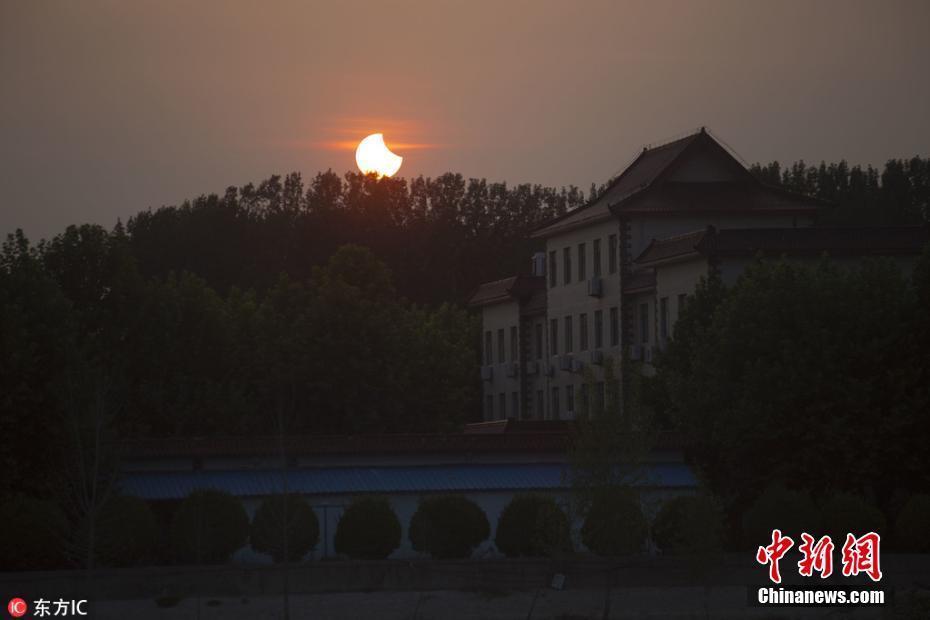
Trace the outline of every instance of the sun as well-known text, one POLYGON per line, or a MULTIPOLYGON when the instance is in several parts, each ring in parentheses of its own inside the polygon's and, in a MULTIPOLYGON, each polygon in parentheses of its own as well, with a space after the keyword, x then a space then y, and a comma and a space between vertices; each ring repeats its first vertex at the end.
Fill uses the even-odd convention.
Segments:
POLYGON ((359 168, 365 174, 373 172, 380 177, 390 177, 397 173, 404 158, 391 152, 385 144, 383 134, 375 133, 364 138, 358 145, 356 151, 356 161, 359 168))

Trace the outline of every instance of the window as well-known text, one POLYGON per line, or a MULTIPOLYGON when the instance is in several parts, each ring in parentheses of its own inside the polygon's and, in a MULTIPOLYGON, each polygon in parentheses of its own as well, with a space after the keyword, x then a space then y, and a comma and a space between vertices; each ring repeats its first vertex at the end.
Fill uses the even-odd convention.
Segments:
POLYGON ((492 335, 492 331, 486 331, 485 334, 484 355, 485 359, 485 364, 489 365, 493 363, 492 335))
POLYGON ((579 281, 583 282, 586 278, 586 247, 585 243, 579 243, 578 246, 578 277, 579 281))
POLYGON ((580 386, 581 408, 580 413, 586 415, 590 415, 589 403, 588 384, 583 382, 580 386))
POLYGON ((505 342, 504 329, 500 328, 502 329, 498 329, 497 335, 498 345, 498 363, 501 364, 506 361, 505 346, 505 342))
POLYGON ((558 355, 558 320, 554 318, 550 320, 550 343, 551 355, 558 355))
POLYGON ((557 283, 557 266, 556 251, 549 251, 549 287, 555 287, 557 283))
POLYGON ((563 249, 563 258, 564 284, 569 284, 571 281, 571 248, 567 247, 563 249))
POLYGON ((499 413, 500 419, 507 419, 506 402, 506 393, 502 392, 499 395, 499 413))
POLYGON ((619 346, 619 315, 617 306, 610 308, 610 338, 611 346, 619 346))
POLYGON ((594 403, 595 411, 599 413, 604 412, 605 408, 605 386, 604 382, 596 382, 594 392, 594 403))
POLYGON ((660 299, 660 337, 662 341, 667 340, 668 336, 669 321, 668 310, 668 298, 664 297, 660 299))
POLYGON ((613 234, 608 237, 608 271, 612 274, 617 272, 618 264, 617 260, 618 256, 617 235, 613 234))
POLYGON ((680 317, 686 303, 687 299, 687 294, 679 294, 677 297, 677 306, 678 316, 680 317))
POLYGON ((552 387, 552 392, 550 407, 550 415, 551 419, 559 419, 559 404, 560 396, 558 387, 552 387))
POLYGON ((486 409, 485 416, 487 420, 494 420, 494 404, 493 395, 486 395, 486 409))
POLYGON ((579 318, 579 351, 585 351, 588 349, 588 332, 587 313, 582 313, 579 318))
POLYGON ((594 348, 599 349, 603 347, 603 314, 601 310, 597 310, 594 314, 594 348))
POLYGON ((521 418, 519 404, 519 397, 518 392, 514 391, 511 395, 511 416, 514 418, 521 418))
POLYGON ((641 343, 649 343, 649 326, 648 303, 639 304, 640 339, 641 343))
POLYGON ((535 356, 537 360, 541 360, 543 356, 543 325, 540 321, 535 324, 535 356))
POLYGON ((564 322, 565 320, 565 336, 564 334, 565 342, 565 353, 571 353, 573 350, 573 325, 572 316, 570 315, 565 317, 564 322))
POLYGON ((511 348, 510 355, 510 359, 513 363, 517 361, 517 354, 519 349, 518 340, 518 330, 516 326, 511 326, 510 331, 510 344, 511 348))
POLYGON ((570 385, 566 387, 566 413, 574 413, 574 385, 570 385))
POLYGON ((544 395, 543 390, 536 390, 536 419, 544 419, 544 395))
POLYGON ((593 276, 597 277, 601 276, 601 239, 594 239, 592 247, 592 258, 593 262, 592 269, 593 276))

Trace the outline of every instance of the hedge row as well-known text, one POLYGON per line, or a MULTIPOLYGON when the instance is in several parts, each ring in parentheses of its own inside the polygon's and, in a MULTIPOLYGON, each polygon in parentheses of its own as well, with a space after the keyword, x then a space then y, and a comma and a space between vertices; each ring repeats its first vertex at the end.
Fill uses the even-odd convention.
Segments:
MULTIPOLYGON (((125 566, 148 564, 157 557, 161 531, 149 505, 138 497, 114 496, 102 506, 91 529, 91 522, 70 523, 53 502, 19 497, 0 505, 0 565, 21 568, 60 568, 70 560, 80 562, 93 534, 98 565, 125 566)), ((276 562, 300 560, 318 544, 320 530, 316 514, 307 501, 296 495, 269 497, 261 503, 251 524, 239 499, 220 491, 197 490, 185 499, 174 512, 167 531, 174 558, 182 562, 222 563, 249 541, 254 550, 271 556, 276 562)), ((846 532, 887 531, 884 514, 857 496, 837 493, 818 503, 802 492, 773 487, 765 491, 743 515, 740 541, 747 549, 766 543, 775 527, 796 537, 802 530, 816 535, 830 534, 836 542, 845 539, 846 532)), ((479 505, 461 495, 423 498, 410 522, 409 538, 414 549, 438 559, 470 557, 476 547, 489 538, 490 523, 479 505)), ((510 557, 539 557, 571 549, 569 518, 551 497, 518 494, 501 513, 494 542, 499 551, 510 557)), ((642 551, 649 540, 649 524, 634 493, 618 488, 594 494, 580 532, 583 544, 597 555, 614 556, 642 551)), ((662 553, 673 554, 707 552, 722 548, 724 516, 716 501, 704 496, 682 496, 665 502, 652 522, 652 540, 662 553)), ((338 524, 335 536, 335 552, 357 559, 383 559, 401 545, 401 523, 386 497, 364 497, 349 504, 338 524)), ((930 553, 930 495, 914 495, 901 507, 894 524, 894 549, 901 551, 930 553)))
POLYGON ((890 529, 884 514, 876 507, 861 497, 847 493, 833 493, 817 502, 805 491, 792 490, 776 485, 765 490, 743 515, 741 544, 744 548, 753 549, 770 541, 773 529, 779 529, 785 534, 796 538, 804 531, 816 536, 830 535, 836 545, 841 546, 848 533, 864 534, 871 531, 880 533, 896 551, 924 553, 930 552, 930 495, 922 494, 912 495, 900 508, 890 529))

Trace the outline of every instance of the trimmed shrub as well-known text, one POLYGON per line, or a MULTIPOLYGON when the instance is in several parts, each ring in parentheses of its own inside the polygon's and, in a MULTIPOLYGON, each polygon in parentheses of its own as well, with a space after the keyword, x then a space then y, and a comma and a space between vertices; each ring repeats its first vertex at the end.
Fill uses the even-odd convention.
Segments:
POLYGON ((779 529, 783 535, 790 536, 798 543, 802 532, 814 533, 821 531, 821 517, 819 511, 813 501, 807 493, 790 490, 776 484, 763 492, 744 514, 742 521, 743 543, 746 548, 754 548, 770 544, 773 529, 779 529))
POLYGON ((430 554, 433 558, 440 559, 469 558, 476 546, 489 537, 490 525, 484 512, 476 503, 461 495, 449 495, 422 499, 410 522, 409 536, 414 550, 430 554))
POLYGON ((657 514, 653 526, 654 541, 664 554, 682 554, 705 553, 716 551, 722 548, 724 518, 720 506, 710 497, 704 495, 676 497, 664 503, 657 514))
POLYGON ((344 554, 354 559, 383 559, 389 556, 400 544, 402 529, 399 519, 386 498, 380 497, 366 497, 354 500, 346 509, 339 521, 335 535, 334 546, 337 553, 344 554))
MULTIPOLYGON (((152 561, 160 534, 156 518, 148 503, 137 497, 121 495, 113 495, 101 508, 96 527, 95 553, 98 563, 104 566, 123 567, 141 565, 152 561)), ((84 524, 82 535, 86 541, 88 525, 84 524)))
POLYGON ((249 533, 249 519, 240 501, 229 493, 213 490, 196 490, 181 503, 173 518, 170 529, 170 539, 174 554, 181 562, 216 563, 227 562, 231 555, 245 544, 249 533))
POLYGON ((614 556, 635 553, 641 550, 646 539, 648 530, 648 524, 637 498, 629 489, 613 487, 595 493, 586 515, 581 531, 582 542, 591 551, 602 556, 614 556))
POLYGON ((907 501, 902 508, 895 522, 895 546, 902 551, 917 553, 926 553, 930 552, 930 505, 930 495, 924 494, 916 494, 907 501))
POLYGON ((533 495, 522 495, 514 498, 503 510, 498 522, 495 542, 498 550, 510 557, 524 556, 535 557, 543 556, 571 549, 571 543, 568 518, 552 497, 533 495))
POLYGON ((5 570, 51 569, 60 568, 65 564, 64 543, 69 529, 67 520, 62 512, 53 502, 26 497, 18 496, 0 503, 0 565, 5 570))
POLYGON ((852 533, 858 537, 870 532, 875 532, 881 535, 886 535, 886 519, 880 510, 860 497, 846 493, 838 493, 827 498, 821 505, 823 531, 819 533, 813 532, 807 532, 816 538, 826 534, 830 535, 836 548, 841 548, 845 542, 847 533, 852 533))
POLYGON ((256 552, 270 555, 275 563, 299 561, 318 544, 320 531, 318 519, 313 509, 306 500, 296 494, 270 496, 263 500, 256 512, 251 527, 251 546, 256 552))

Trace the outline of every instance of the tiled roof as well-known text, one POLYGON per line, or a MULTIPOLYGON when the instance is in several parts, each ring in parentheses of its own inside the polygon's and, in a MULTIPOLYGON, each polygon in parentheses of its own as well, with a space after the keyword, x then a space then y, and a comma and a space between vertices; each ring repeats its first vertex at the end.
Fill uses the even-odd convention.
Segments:
POLYGON ((758 213, 813 213, 827 204, 817 199, 757 183, 707 182, 664 182, 649 191, 634 195, 614 206, 615 212, 625 214, 648 213, 718 213, 751 211, 758 213))
MULTIPOLYGON (((544 454, 564 454, 569 447, 571 436, 571 424, 567 422, 525 421, 500 421, 467 426, 464 433, 413 433, 391 434, 290 436, 283 439, 283 450, 291 456, 377 455, 476 454, 511 453, 544 454)), ((125 440, 119 443, 120 453, 124 459, 215 457, 249 457, 272 456, 280 454, 282 440, 275 436, 241 436, 237 437, 197 437, 125 440)), ((656 450, 676 450, 681 448, 681 437, 676 433, 663 433, 657 439, 656 450)))
POLYGON ((703 130, 659 147, 645 149, 608 187, 597 200, 547 222, 533 233, 532 237, 544 237, 610 218, 611 212, 617 216, 644 213, 712 212, 744 211, 789 213, 810 213, 829 203, 824 201, 762 184, 728 150, 703 130), (674 181, 674 172, 692 157, 701 154, 711 157, 724 168, 731 170, 733 180, 716 182, 696 182, 674 181))
MULTIPOLYGON (((567 433, 536 432, 532 433, 448 433, 418 433, 381 435, 293 436, 283 439, 283 449, 290 456, 372 455, 399 455, 459 453, 488 453, 507 452, 530 453, 561 453, 567 449, 569 438, 567 433)), ((242 436, 238 437, 202 437, 129 440, 120 443, 122 457, 129 459, 181 457, 253 457, 279 454, 281 447, 278 436, 242 436)))
MULTIPOLYGON (((468 464, 403 467, 331 467, 295 469, 287 471, 287 491, 304 495, 351 495, 369 493, 387 494, 404 493, 459 493, 489 491, 547 491, 564 490, 570 487, 569 467, 560 463, 503 463, 499 464, 468 464)), ((284 473, 278 470, 252 470, 246 471, 144 472, 127 472, 120 477, 121 489, 128 494, 148 500, 180 500, 196 489, 216 489, 241 497, 266 496, 284 492, 284 473)), ((689 466, 680 462, 661 462, 643 466, 643 472, 630 478, 633 485, 648 488, 694 488, 698 482, 689 466)))
POLYGON ((654 269, 633 272, 630 277, 623 279, 622 293, 626 294, 631 294, 651 291, 655 289, 656 283, 656 277, 654 269))
POLYGON ((653 239, 643 252, 633 261, 639 264, 646 264, 686 256, 697 253, 696 245, 705 237, 706 229, 697 231, 662 239, 653 239))
POLYGON ((489 421, 465 424, 464 430, 465 434, 476 433, 506 433, 523 432, 568 433, 571 429, 570 422, 561 420, 520 420, 508 419, 504 420, 489 421))
POLYGON ((517 276, 510 277, 491 282, 481 284, 474 292, 469 300, 469 305, 477 306, 511 300, 510 290, 517 280, 517 276))
POLYGON ((481 306, 515 300, 522 301, 532 297, 536 293, 541 290, 545 293, 545 279, 540 276, 518 275, 479 285, 468 301, 470 306, 481 306))
POLYGON ((573 228, 610 217, 609 205, 622 200, 648 186, 691 144, 707 134, 702 131, 657 147, 644 149, 628 167, 611 182, 599 198, 593 202, 573 210, 548 222, 534 232, 532 237, 545 237, 553 233, 573 228))
POLYGON ((727 229, 716 231, 710 230, 695 247, 706 255, 723 256, 729 255, 750 256, 759 253, 794 255, 819 255, 824 253, 834 256, 880 256, 918 254, 930 240, 930 226, 898 226, 894 227, 813 227, 791 228, 727 229))

